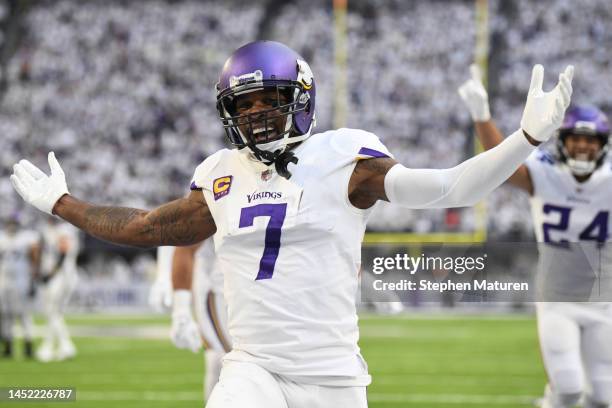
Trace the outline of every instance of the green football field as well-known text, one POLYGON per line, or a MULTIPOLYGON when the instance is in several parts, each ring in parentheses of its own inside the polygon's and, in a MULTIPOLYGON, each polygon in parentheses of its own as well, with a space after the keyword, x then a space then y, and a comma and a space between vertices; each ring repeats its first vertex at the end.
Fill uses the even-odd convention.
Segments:
MULTIPOLYGON (((412 315, 399 317, 362 316, 360 344, 373 376, 373 383, 368 389, 369 404, 371 408, 424 407, 528 407, 543 390, 545 379, 537 345, 535 320, 529 316, 477 316, 412 315)), ((0 406, 45 407, 202 407, 202 355, 176 349, 164 338, 169 320, 158 316, 106 316, 94 315, 69 318, 79 354, 76 359, 66 362, 45 364, 23 360, 19 355, 15 361, 0 360, 0 387, 75 387, 78 401, 61 403, 10 403, 0 402, 0 406)))

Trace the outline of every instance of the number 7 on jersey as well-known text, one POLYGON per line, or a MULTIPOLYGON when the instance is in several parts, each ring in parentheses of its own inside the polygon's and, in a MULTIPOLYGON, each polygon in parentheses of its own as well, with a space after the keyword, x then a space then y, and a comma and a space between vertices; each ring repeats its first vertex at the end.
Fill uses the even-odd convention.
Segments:
POLYGON ((257 217, 270 217, 265 234, 265 242, 263 254, 261 259, 258 273, 255 280, 269 279, 272 278, 273 272, 280 248, 281 230, 286 216, 287 204, 260 204, 250 207, 242 208, 240 216, 239 228, 241 228, 253 226, 254 219, 257 217))

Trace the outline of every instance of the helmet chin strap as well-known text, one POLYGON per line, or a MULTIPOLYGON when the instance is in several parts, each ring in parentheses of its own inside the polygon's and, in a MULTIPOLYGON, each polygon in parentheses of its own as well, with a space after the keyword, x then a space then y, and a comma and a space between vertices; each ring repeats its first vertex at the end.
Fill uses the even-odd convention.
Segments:
POLYGON ((258 148, 256 144, 250 142, 249 139, 243 136, 241 131, 239 131, 244 140, 249 141, 246 145, 250 151, 255 160, 259 161, 268 166, 274 164, 276 172, 281 176, 289 180, 292 174, 288 169, 289 163, 298 164, 298 159, 293 152, 289 150, 289 146, 301 142, 309 137, 311 132, 312 126, 308 132, 302 135, 290 137, 292 124, 292 114, 287 119, 285 130, 285 136, 281 139, 264 144, 265 149, 258 148))
POLYGON ((274 164, 277 173, 282 177, 288 179, 291 177, 291 173, 287 168, 289 163, 298 164, 298 159, 293 152, 287 150, 288 145, 284 145, 282 149, 278 149, 273 152, 262 150, 253 145, 254 146, 249 145, 248 147, 257 160, 268 166, 274 164))
POLYGON ((287 168, 289 163, 298 164, 298 159, 293 152, 289 151, 285 151, 280 154, 278 150, 274 153, 276 157, 274 161, 275 168, 278 174, 282 177, 289 179, 291 178, 291 173, 287 168))

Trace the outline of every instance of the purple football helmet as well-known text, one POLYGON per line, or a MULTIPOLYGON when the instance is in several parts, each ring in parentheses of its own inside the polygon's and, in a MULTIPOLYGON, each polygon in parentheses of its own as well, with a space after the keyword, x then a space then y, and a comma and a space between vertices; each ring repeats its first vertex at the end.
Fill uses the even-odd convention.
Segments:
POLYGON ((315 122, 315 98, 316 88, 312 72, 309 66, 299 54, 281 43, 272 41, 256 41, 247 44, 236 50, 225 63, 216 87, 217 93, 217 109, 224 128, 231 143, 238 148, 248 147, 257 159, 268 164, 274 163, 285 152, 287 145, 305 140, 310 134, 315 122), (276 101, 271 108, 255 113, 239 114, 236 105, 237 97, 251 92, 269 90, 275 91, 276 101), (281 116, 287 117, 285 128, 271 130, 272 124, 281 116), (249 130, 244 133, 241 127, 249 130), (257 138, 254 137, 254 129, 257 133, 257 138))
POLYGON ((610 131, 610 125, 607 117, 602 111, 595 107, 591 106, 576 106, 569 109, 566 113, 563 123, 558 132, 557 148, 560 160, 567 164, 575 175, 586 175, 591 173, 602 164, 609 147, 608 142, 610 131), (601 148, 595 160, 591 161, 578 160, 570 157, 565 146, 565 141, 568 135, 585 135, 597 137, 600 140, 601 148))

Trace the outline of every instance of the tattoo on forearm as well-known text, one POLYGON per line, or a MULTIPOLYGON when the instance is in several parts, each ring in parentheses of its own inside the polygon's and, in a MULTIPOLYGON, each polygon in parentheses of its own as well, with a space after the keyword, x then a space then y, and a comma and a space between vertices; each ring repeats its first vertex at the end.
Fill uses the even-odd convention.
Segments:
POLYGON ((141 235, 149 239, 156 239, 161 242, 168 243, 175 245, 182 245, 191 244, 200 240, 203 233, 202 223, 197 218, 205 219, 205 224, 214 228, 214 222, 210 213, 205 206, 202 206, 194 213, 193 203, 182 200, 159 208, 147 218, 147 223, 140 232, 141 235))
POLYGON ((212 215, 205 204, 183 199, 179 199, 151 211, 147 211, 122 207, 104 207, 94 206, 85 210, 84 227, 88 232, 99 237, 113 242, 139 246, 176 245, 188 245, 201 241, 214 233, 216 229, 212 215))
POLYGON ((139 233, 146 238, 156 238, 163 242, 168 242, 176 244, 181 244, 186 242, 190 242, 197 236, 195 231, 191 227, 192 223, 182 219, 183 212, 181 206, 163 207, 159 209, 154 213, 150 215, 148 221, 139 233))
POLYGON ((118 207, 93 207, 85 210, 85 225, 88 230, 95 234, 101 234, 105 235, 110 234, 115 234, 120 232, 131 222, 136 218, 143 215, 144 211, 130 208, 118 207))

